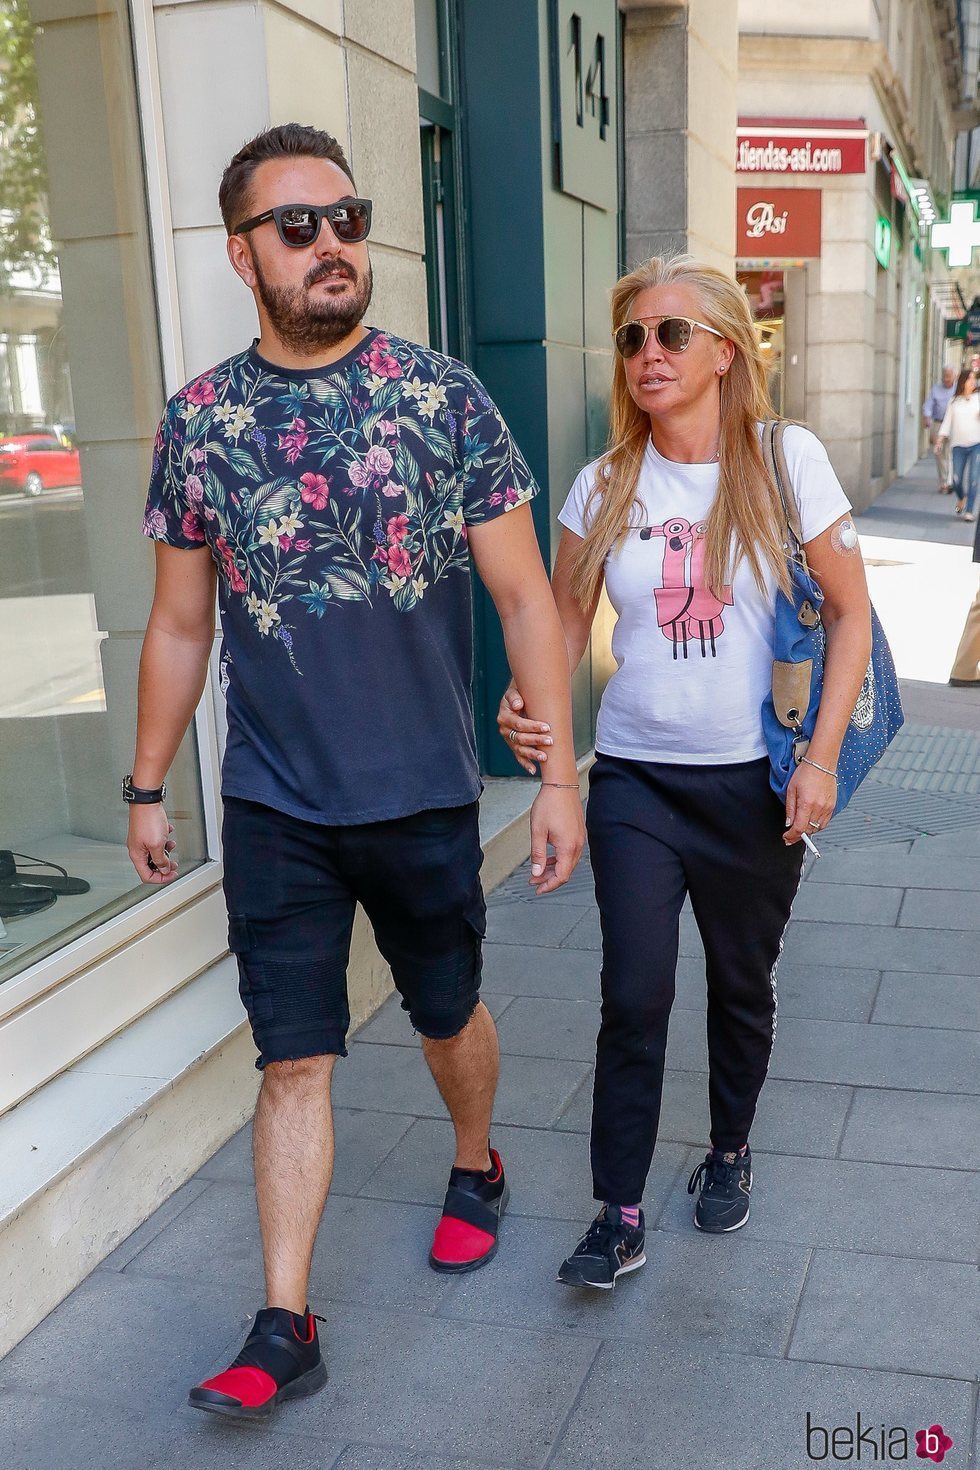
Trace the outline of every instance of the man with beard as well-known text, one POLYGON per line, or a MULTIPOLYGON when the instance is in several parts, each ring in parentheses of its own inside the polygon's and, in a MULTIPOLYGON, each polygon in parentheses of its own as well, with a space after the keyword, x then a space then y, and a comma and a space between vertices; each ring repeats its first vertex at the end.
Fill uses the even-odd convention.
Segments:
POLYGON ((253 1148, 267 1297, 234 1364, 191 1391, 192 1405, 234 1418, 267 1417, 281 1400, 315 1392, 327 1380, 307 1293, 312 1251, 333 1168, 330 1077, 350 1023, 345 977, 355 904, 362 903, 455 1127, 456 1153, 428 1261, 436 1272, 469 1272, 491 1259, 507 1197, 503 1165, 488 1140, 499 1064, 495 1025, 478 995, 485 910, 479 875, 478 774, 470 689, 472 659, 470 557, 499 609, 514 678, 554 743, 531 816, 532 882, 540 896, 568 880, 585 837, 572 741, 566 646, 531 523, 532 474, 482 385, 462 364, 362 323, 371 298, 370 201, 359 196, 343 151, 330 135, 292 123, 266 131, 242 148, 226 169, 218 192, 232 266, 254 295, 261 333, 252 345, 190 383, 168 403, 157 439, 144 528, 156 543, 156 589, 141 659, 136 755, 123 791, 130 803, 129 852, 142 881, 166 884, 178 873, 162 783, 204 688, 218 586, 228 733, 222 774, 224 880, 230 937, 262 1073, 253 1148))

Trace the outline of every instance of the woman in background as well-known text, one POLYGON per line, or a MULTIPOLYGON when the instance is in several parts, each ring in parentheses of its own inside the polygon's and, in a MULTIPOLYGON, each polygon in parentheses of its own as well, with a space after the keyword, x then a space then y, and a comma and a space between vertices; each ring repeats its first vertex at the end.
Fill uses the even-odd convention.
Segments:
POLYGON ((948 440, 951 450, 953 491, 956 497, 955 512, 969 522, 974 520, 974 507, 980 482, 977 477, 977 454, 980 447, 980 399, 976 392, 976 378, 972 369, 965 369, 959 373, 954 394, 947 409, 937 436, 937 446, 948 440))

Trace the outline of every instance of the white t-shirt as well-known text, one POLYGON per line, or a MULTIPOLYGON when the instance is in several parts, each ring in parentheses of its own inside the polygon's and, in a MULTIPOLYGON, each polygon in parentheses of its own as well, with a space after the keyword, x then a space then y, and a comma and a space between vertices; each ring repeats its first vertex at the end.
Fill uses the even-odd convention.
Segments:
MULTIPOLYGON (((642 513, 619 550, 605 559, 605 586, 618 617, 611 645, 617 667, 602 696, 595 744, 598 752, 630 759, 677 764, 732 764, 759 758, 767 753, 761 726, 761 705, 771 687, 776 583, 769 575, 764 597, 744 556, 721 602, 706 589, 704 575, 705 521, 718 487, 719 464, 680 464, 663 458, 649 440, 636 493, 642 513)), ((785 430, 784 449, 799 508, 805 543, 815 538, 851 509, 820 440, 807 430, 793 424, 785 430)), ((597 460, 580 472, 557 519, 578 536, 586 535, 585 507, 595 479, 597 460)))
POLYGON ((954 397, 948 406, 939 431, 940 436, 949 439, 950 447, 971 447, 980 442, 980 391, 976 391, 968 397, 964 396, 954 397))

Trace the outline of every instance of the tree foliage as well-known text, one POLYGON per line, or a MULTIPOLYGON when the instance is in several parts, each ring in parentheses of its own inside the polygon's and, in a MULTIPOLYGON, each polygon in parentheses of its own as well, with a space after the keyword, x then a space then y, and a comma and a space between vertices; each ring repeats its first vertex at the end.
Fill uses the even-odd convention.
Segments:
POLYGON ((0 8, 0 289, 13 271, 28 271, 39 285, 55 263, 47 222, 47 163, 39 119, 38 81, 34 50, 34 25, 30 17, 28 0, 4 0, 0 8))

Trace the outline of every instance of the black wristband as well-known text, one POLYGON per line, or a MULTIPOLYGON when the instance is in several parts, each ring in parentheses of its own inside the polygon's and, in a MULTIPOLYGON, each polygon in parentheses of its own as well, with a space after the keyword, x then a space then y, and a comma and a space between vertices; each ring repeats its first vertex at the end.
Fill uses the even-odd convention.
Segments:
POLYGON ((162 783, 160 787, 151 789, 133 786, 132 776, 128 775, 122 782, 122 796, 125 803, 130 804, 153 804, 160 803, 166 798, 166 782, 162 783))

